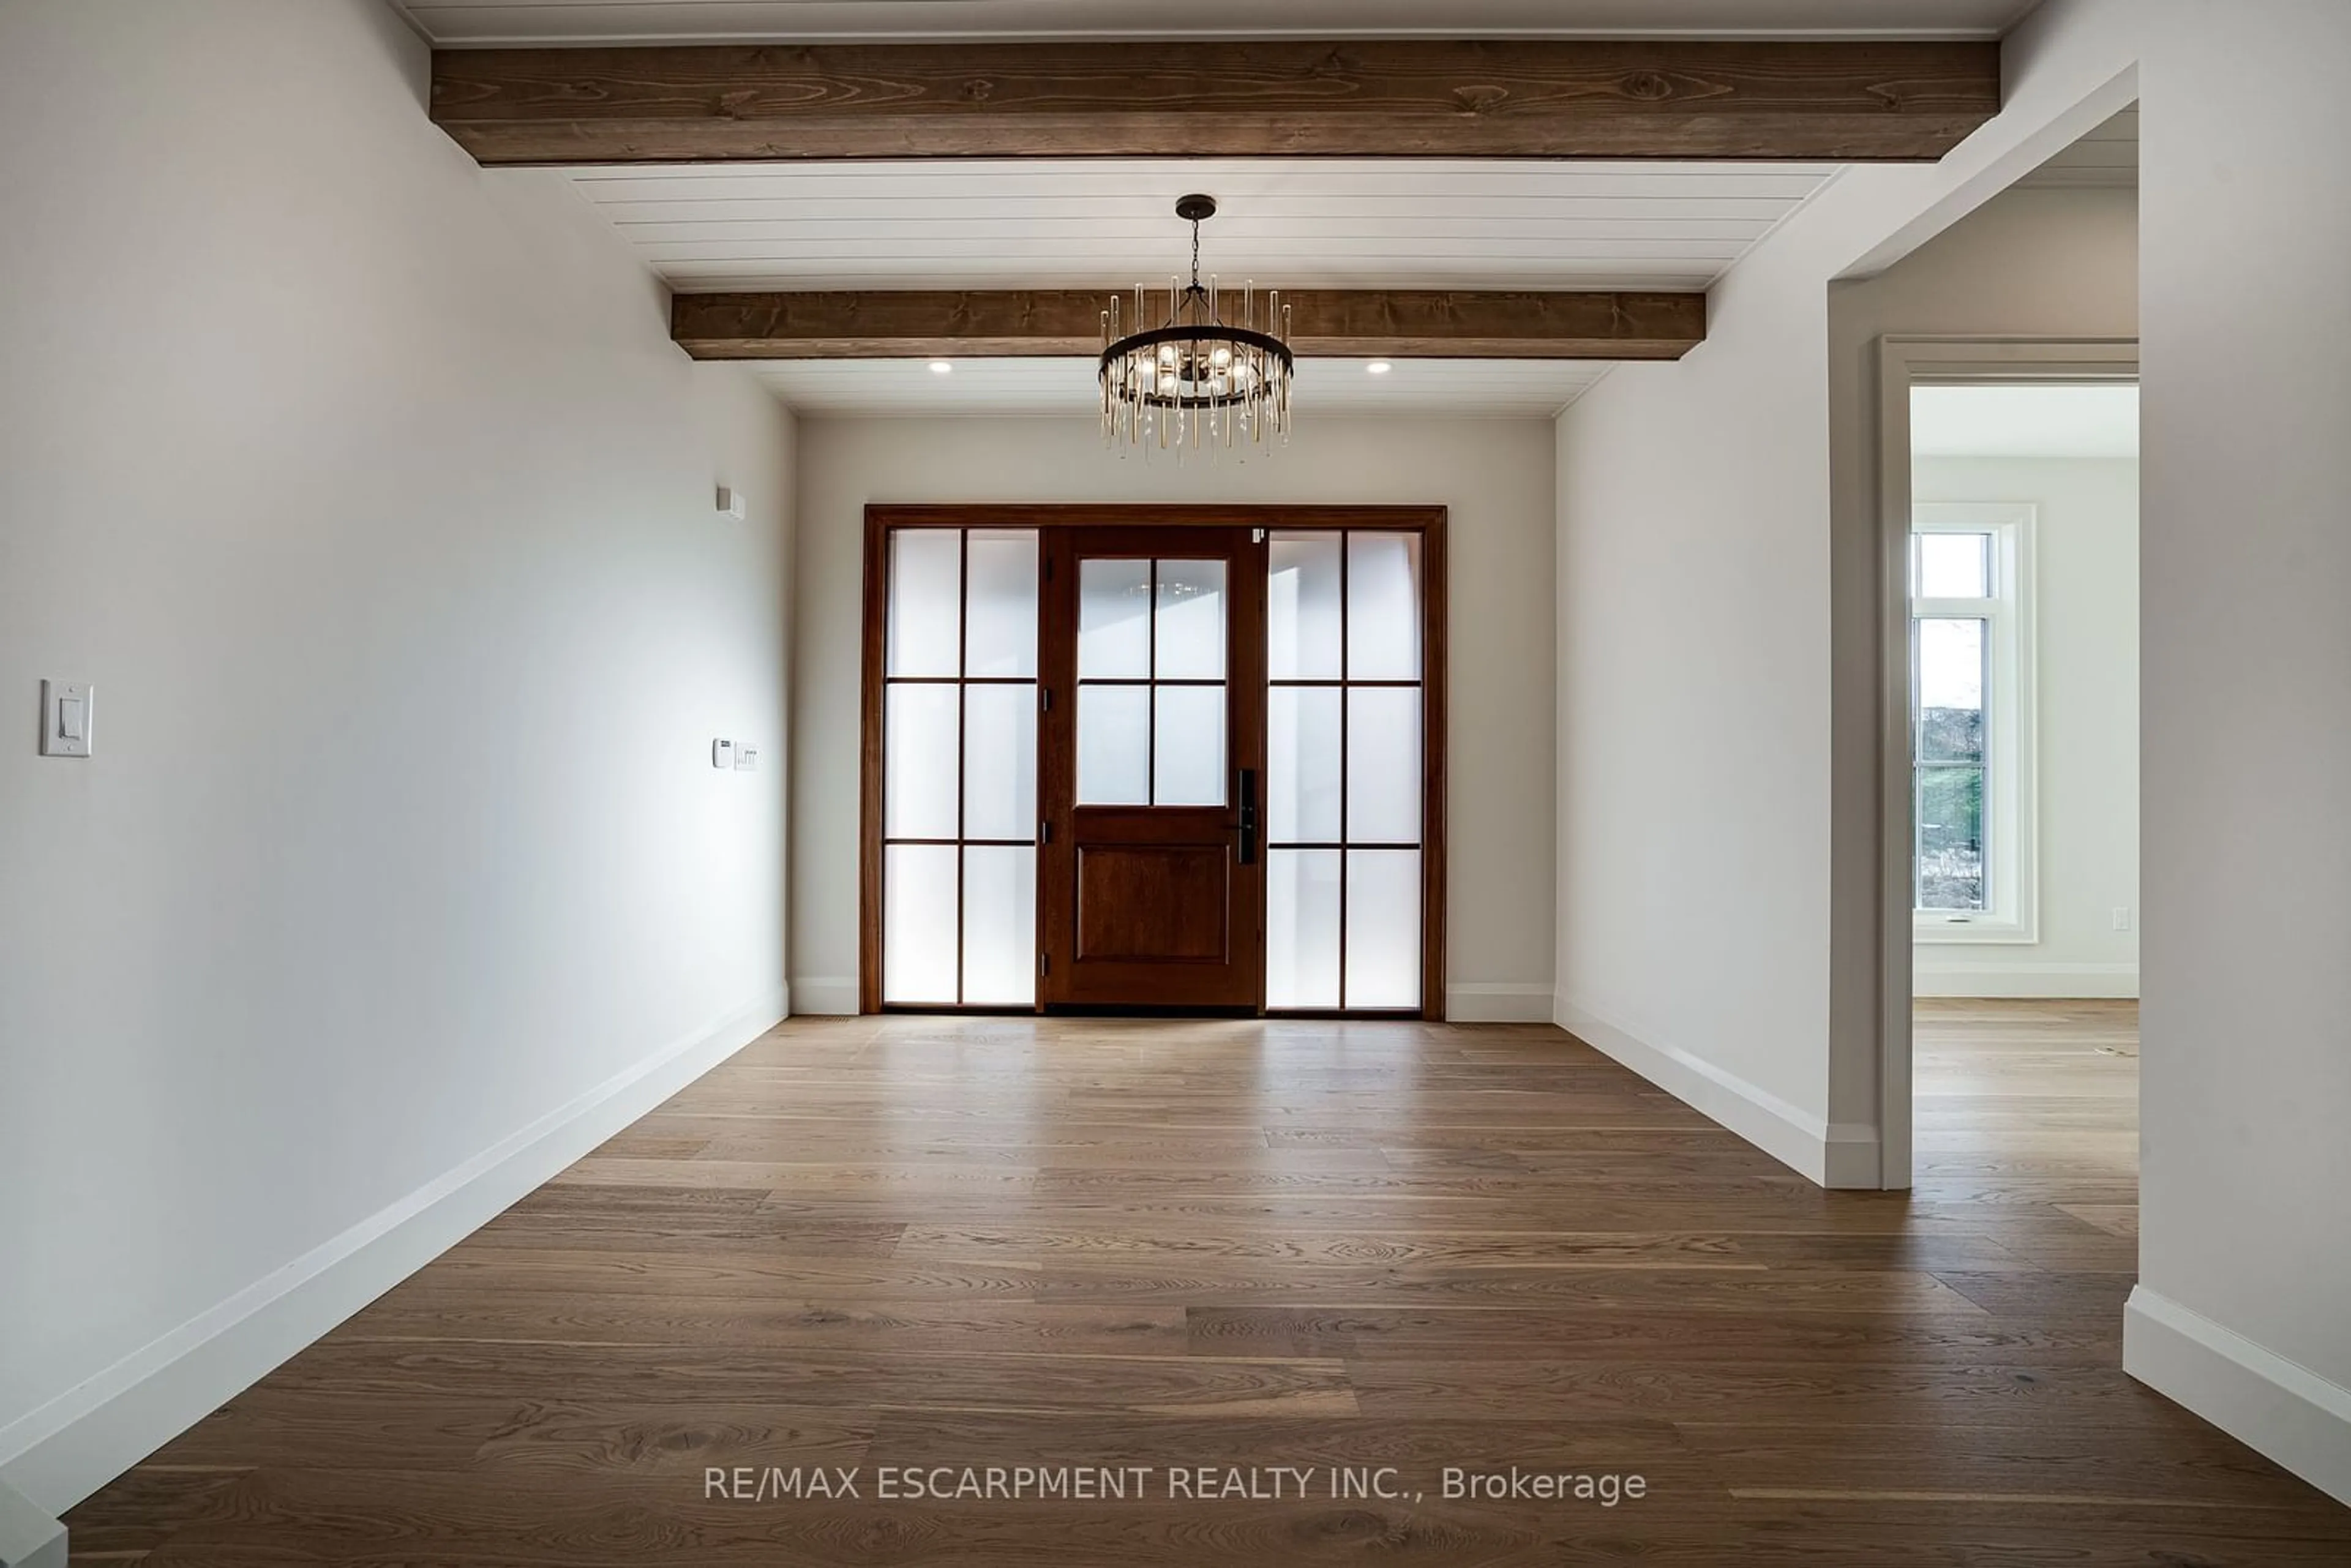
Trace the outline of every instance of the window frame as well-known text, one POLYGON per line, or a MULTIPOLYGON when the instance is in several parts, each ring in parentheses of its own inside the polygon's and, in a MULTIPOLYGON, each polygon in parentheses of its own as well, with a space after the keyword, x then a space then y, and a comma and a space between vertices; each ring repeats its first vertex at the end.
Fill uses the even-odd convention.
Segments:
POLYGON ((1912 799, 1910 866, 1913 937, 1916 942, 1942 945, 2023 945, 2038 942, 2037 722, 2034 664, 2034 539, 2038 508, 2020 502, 1918 502, 1912 505, 1905 572, 1910 647, 1907 716, 1912 799), (1923 909, 1917 904, 1917 671, 1916 643, 1917 622, 1936 619, 1983 620, 1986 649, 1984 805, 1986 908, 1972 912, 1923 909), (1990 535, 1990 593, 1983 599, 1924 598, 1916 591, 1916 540, 1921 534, 1990 535))

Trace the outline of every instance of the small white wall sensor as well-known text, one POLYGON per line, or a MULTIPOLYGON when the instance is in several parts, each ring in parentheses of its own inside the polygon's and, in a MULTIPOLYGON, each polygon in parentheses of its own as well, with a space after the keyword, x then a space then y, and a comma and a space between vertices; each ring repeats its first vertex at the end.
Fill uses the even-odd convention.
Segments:
POLYGON ((715 768, 732 769, 735 765, 735 743, 728 739, 713 739, 711 757, 712 765, 715 768))
POLYGON ((717 486, 716 496, 716 508, 719 513, 737 521, 747 520, 747 500, 742 492, 725 486, 717 486))
POLYGON ((89 685, 45 680, 41 684, 42 707, 41 756, 86 758, 91 755, 92 721, 94 688, 89 685))

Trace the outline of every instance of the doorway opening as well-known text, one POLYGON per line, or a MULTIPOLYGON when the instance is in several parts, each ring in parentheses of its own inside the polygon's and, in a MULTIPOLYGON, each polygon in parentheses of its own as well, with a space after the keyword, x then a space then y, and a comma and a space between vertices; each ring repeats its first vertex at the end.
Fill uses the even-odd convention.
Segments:
POLYGON ((1970 1170, 1970 1160, 2055 1136, 2068 1176, 2105 1181, 2092 1197, 2104 1219, 2134 1190, 2137 966, 2137 349, 2132 342, 2007 342, 1886 339, 1882 364, 1886 583, 1886 1049, 1881 1075, 1884 1186, 1909 1187, 1922 1160, 1970 1170))
POLYGON ((1436 507, 871 507, 866 513, 861 1010, 1217 1012, 1240 1015, 1441 1017, 1444 990, 1445 511, 1436 507))

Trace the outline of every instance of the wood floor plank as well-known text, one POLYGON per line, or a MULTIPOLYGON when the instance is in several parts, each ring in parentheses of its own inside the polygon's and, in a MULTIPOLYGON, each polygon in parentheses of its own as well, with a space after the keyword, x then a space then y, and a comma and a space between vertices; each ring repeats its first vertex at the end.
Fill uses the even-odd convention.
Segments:
POLYGON ((609 1563, 698 1568, 1070 1568, 1384 1563, 1396 1568, 2104 1563, 2292 1568, 2351 1561, 2351 1514, 2120 1372, 2121 1305, 2137 1269, 2136 1011, 2128 1004, 1922 1003, 1918 1020, 1917 1190, 1825 1193, 1586 1047, 1545 1026, 887 1017, 793 1021, 671 1099, 73 1511, 74 1562, 162 1568, 593 1568, 609 1563), (878 1499, 880 1467, 1135 1467, 1159 1479, 1129 1499, 878 1499), (1445 1493, 1447 1469, 1504 1472, 1644 1478, 1645 1496, 1614 1503, 1445 1493), (1396 1495, 1176 1496, 1167 1481, 1287 1469, 1394 1476, 1396 1495), (739 1499, 710 1492, 708 1478, 795 1469, 864 1477, 858 1497, 739 1499))

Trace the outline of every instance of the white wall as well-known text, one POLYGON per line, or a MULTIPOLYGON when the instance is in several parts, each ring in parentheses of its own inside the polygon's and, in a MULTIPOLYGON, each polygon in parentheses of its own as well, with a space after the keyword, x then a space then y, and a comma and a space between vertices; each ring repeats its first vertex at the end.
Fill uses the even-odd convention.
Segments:
POLYGON ((602 1135, 601 1130, 781 1014, 790 421, 742 374, 691 365, 667 342, 662 297, 616 238, 556 179, 482 172, 423 118, 426 49, 375 0, 29 0, 0 7, 0 1462, 27 1496, 60 1510, 602 1135), (96 757, 69 763, 34 756, 36 684, 44 675, 96 683, 96 757), (722 733, 766 747, 768 771, 717 774, 706 743, 722 733), (713 483, 740 486, 757 507, 747 525, 714 515, 713 483))
POLYGON ((1455 1017, 1548 1018, 1552 982, 1552 632, 1551 624, 1552 430, 1544 420, 1317 419, 1303 413, 1291 447, 1240 466, 1148 464, 1105 451, 1091 419, 809 419, 803 425, 796 659, 791 969, 796 1009, 854 1011, 857 970, 860 635, 863 507, 870 502, 1340 503, 1445 504, 1449 515, 1448 1006, 1455 1017))
POLYGON ((2351 737, 2319 716, 2351 707, 2351 623, 2338 603, 2351 564, 2342 497, 2351 492, 2351 296, 2312 284, 2314 258, 2351 254, 2338 148, 2351 144, 2351 10, 2335 0, 2049 0, 2005 41, 2003 114, 1936 166, 1850 170, 1765 242, 1714 290, 1710 342, 1680 363, 1614 373, 1562 421, 1562 1017, 1590 1000, 1660 1036, 1600 1040, 1771 1148, 1833 1178, 1865 1183, 1875 1134, 1878 953, 1876 651, 1853 619, 1873 595, 1863 366, 1830 350, 1829 282, 1878 273, 2138 96, 2142 100, 2140 326, 2142 361, 2143 1277, 2126 1328, 2126 1367, 2346 1500, 2351 1492, 2351 1249, 2317 1241, 2351 1234, 2350 967, 2351 820, 2340 809, 2351 737), (1694 813, 1673 765, 1698 761, 1696 740, 1665 731, 1656 711, 1720 721, 1752 773, 1744 837, 1694 813), (1614 908, 1635 928, 1595 933, 1594 914, 1614 908), (1600 690, 1612 660, 1625 690, 1600 690), (1652 605, 1664 631, 1626 611, 1652 605))
POLYGON ((2001 197, 1876 280, 1830 287, 1813 255, 1766 246, 1717 287, 1708 341, 1679 363, 1621 366, 1559 420, 1561 696, 1559 1021, 1674 1089, 1817 1180, 1876 1183, 1874 1061, 1834 1092, 1827 1040, 1875 1018, 1843 1019, 1830 950, 1841 904, 1837 872, 1875 849, 1875 804, 1833 810, 1833 758, 1864 744, 1874 767, 1875 730, 1837 725, 1832 671, 1868 713, 1876 692, 1874 503, 1858 512, 1860 572, 1836 570, 1829 530, 1832 410, 1844 410, 1848 433, 1874 388, 1875 340, 1884 331, 2127 335, 2133 327, 2135 200, 2128 191, 2023 191, 2001 197))
POLYGON ((1914 963, 1914 994, 1925 996, 2015 997, 2136 997, 2138 992, 2138 464, 2131 458, 1921 457, 1913 465, 1913 495, 1917 502, 2024 502, 2034 507, 2035 695, 2039 894, 2037 940, 2025 944, 1918 942, 1914 963), (2130 930, 2114 930, 2113 910, 2129 911, 2130 930))
POLYGON ((2142 1275, 2125 1364, 2351 1503, 2351 820, 2344 781, 2351 770, 2351 622, 2342 597, 2350 577, 2351 293, 2314 283, 2304 257, 2351 256, 2351 215, 2340 150, 2351 144, 2351 7, 2325 0, 2224 7, 2163 6, 2180 20, 2147 39, 2143 298, 2143 750, 2142 1275))

